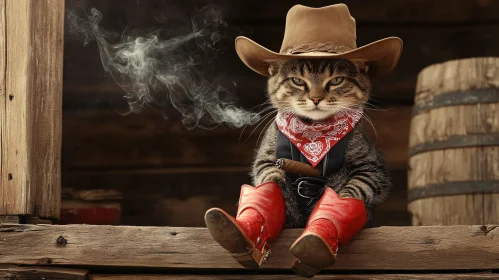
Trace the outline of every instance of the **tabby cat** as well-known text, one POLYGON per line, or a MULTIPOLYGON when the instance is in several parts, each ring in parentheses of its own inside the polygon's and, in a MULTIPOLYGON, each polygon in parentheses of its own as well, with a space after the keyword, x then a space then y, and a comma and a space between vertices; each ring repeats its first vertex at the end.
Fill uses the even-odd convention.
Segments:
MULTIPOLYGON (((270 66, 267 92, 270 103, 279 111, 294 114, 307 123, 312 123, 326 119, 338 113, 365 107, 369 98, 371 86, 368 76, 357 63, 344 59, 302 59, 278 62, 270 66)), ((349 133, 333 147, 333 159, 328 159, 334 166, 328 174, 323 174, 326 186, 331 188, 338 193, 340 197, 349 197, 361 199, 368 210, 369 221, 371 208, 385 199, 391 187, 387 166, 382 156, 370 140, 364 129, 360 120, 349 133)), ((296 176, 284 172, 275 165, 278 155, 279 139, 286 139, 279 136, 280 132, 274 122, 266 130, 256 154, 251 173, 253 185, 257 186, 267 182, 276 182, 280 187, 286 203, 286 228, 304 227, 320 195, 314 197, 301 195, 296 190, 296 176)), ((295 160, 300 158, 295 156, 295 160)))

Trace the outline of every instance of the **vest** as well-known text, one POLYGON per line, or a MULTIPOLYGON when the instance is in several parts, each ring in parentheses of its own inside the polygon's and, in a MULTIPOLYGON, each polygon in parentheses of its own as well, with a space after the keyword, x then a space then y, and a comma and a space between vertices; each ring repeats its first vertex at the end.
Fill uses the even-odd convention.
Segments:
MULTIPOLYGON (((307 216, 312 212, 317 202, 323 193, 326 182, 326 178, 335 172, 339 171, 344 166, 346 151, 347 147, 353 131, 351 131, 332 147, 327 154, 316 167, 321 170, 321 175, 318 177, 304 177, 299 174, 286 173, 287 180, 294 187, 294 191, 298 193, 298 203, 301 209, 305 209, 307 216)), ((291 141, 276 127, 277 134, 276 153, 276 159, 284 158, 309 164, 307 160, 291 141)), ((368 221, 365 227, 371 227, 371 213, 372 209, 367 207, 368 217, 368 221)))

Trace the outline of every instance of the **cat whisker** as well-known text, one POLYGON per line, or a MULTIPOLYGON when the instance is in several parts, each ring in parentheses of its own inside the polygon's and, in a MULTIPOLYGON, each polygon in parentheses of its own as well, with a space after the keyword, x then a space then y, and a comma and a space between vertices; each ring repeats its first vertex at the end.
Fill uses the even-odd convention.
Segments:
POLYGON ((256 143, 257 147, 259 142, 261 135, 262 137, 262 133, 266 132, 266 131, 270 125, 274 122, 276 117, 272 117, 264 127, 260 133, 256 143))
MULTIPOLYGON (((379 135, 371 119, 366 115, 364 111, 363 110, 361 118, 366 120, 372 128, 374 132, 376 139, 376 141, 379 141, 379 135)), ((346 104, 348 108, 346 108, 344 109, 350 110, 352 109, 348 109, 350 108, 354 109, 352 108, 356 107, 352 104, 346 104)), ((363 106, 356 106, 358 108, 363 107, 363 109, 367 109, 363 106)), ((339 105, 336 106, 344 108, 343 106, 339 105)), ((380 109, 381 112, 384 109, 380 109)))
POLYGON ((394 108, 385 109, 377 106, 371 103, 368 102, 364 105, 366 105, 365 109, 377 111, 380 111, 385 112, 394 108), (369 106, 371 107, 368 107, 369 106))
POLYGON ((270 105, 270 100, 268 100, 264 102, 249 109, 252 110, 261 106, 268 105, 270 105))
POLYGON ((376 129, 373 124, 371 119, 364 113, 362 114, 362 118, 366 120, 371 126, 372 127, 376 137, 376 141, 379 141, 379 134, 378 134, 376 129))
MULTIPOLYGON (((271 106, 267 107, 263 109, 250 119, 249 123, 251 123, 254 118, 258 116, 259 118, 261 115, 261 114, 270 110, 275 109, 271 106)), ((243 134, 245 130, 248 125, 247 123, 243 128, 243 129, 240 134, 238 142, 240 142, 243 134)))
POLYGON ((275 109, 270 112, 266 114, 262 118, 259 122, 258 124, 249 135, 246 139, 245 141, 247 141, 260 125, 273 114, 277 112, 277 109, 275 109))

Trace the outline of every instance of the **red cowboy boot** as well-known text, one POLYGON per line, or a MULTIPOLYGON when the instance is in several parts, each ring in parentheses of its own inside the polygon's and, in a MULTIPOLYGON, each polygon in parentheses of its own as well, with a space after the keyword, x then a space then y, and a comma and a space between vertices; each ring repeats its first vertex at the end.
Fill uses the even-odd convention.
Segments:
POLYGON ((322 269, 329 267, 335 263, 338 244, 343 244, 349 241, 363 228, 367 221, 367 212, 363 201, 353 198, 342 198, 332 189, 327 187, 310 216, 305 229, 301 236, 295 241, 290 250, 293 255, 298 259, 293 266, 293 270, 298 274, 305 277, 312 277, 322 269))
POLYGON ((242 185, 237 215, 235 219, 221 209, 217 208, 213 208, 208 210, 205 215, 205 222, 210 233, 216 242, 218 242, 223 248, 232 253, 232 256, 242 265, 248 268, 258 268, 268 257, 270 253, 270 247, 268 243, 277 237, 284 225, 285 221, 285 203, 280 189, 277 183, 270 182, 254 187, 247 185, 242 185))

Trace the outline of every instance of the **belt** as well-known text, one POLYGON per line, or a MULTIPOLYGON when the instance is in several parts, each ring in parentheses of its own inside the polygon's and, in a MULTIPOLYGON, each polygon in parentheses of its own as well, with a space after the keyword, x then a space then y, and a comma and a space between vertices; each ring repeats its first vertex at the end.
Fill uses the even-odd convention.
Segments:
POLYGON ((291 184, 295 187, 298 194, 300 196, 303 198, 310 199, 311 202, 317 198, 321 197, 325 189, 325 184, 326 186, 327 180, 323 177, 301 177, 291 184))

